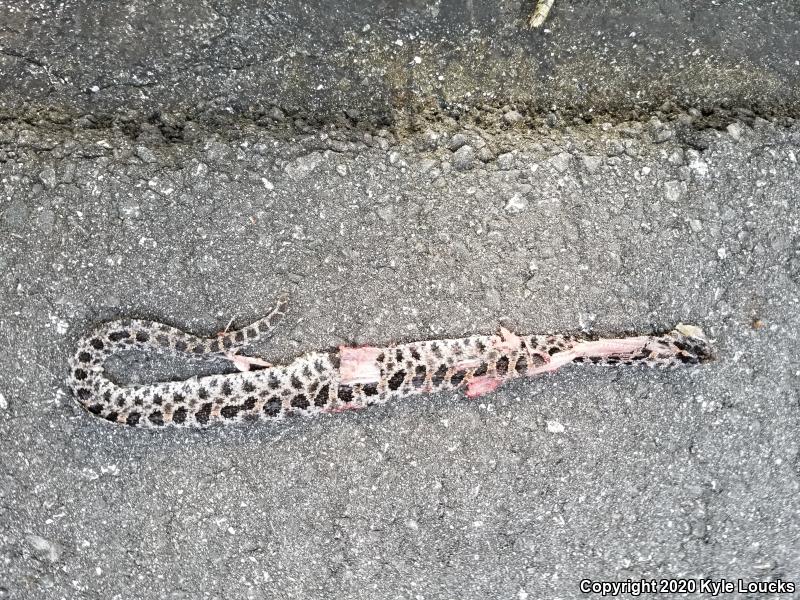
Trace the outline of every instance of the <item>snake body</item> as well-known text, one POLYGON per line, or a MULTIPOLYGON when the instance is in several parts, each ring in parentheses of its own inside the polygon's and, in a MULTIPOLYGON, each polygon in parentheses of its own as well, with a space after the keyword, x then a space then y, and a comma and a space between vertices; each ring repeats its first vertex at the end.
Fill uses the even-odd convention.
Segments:
POLYGON ((251 361, 235 354, 242 347, 265 336, 286 312, 286 300, 282 298, 268 316, 246 327, 209 338, 201 338, 161 323, 143 320, 124 320, 105 323, 80 340, 71 362, 68 384, 76 398, 91 414, 114 423, 140 427, 206 427, 216 423, 281 420, 288 417, 356 409, 422 393, 463 389, 472 397, 490 392, 505 380, 551 372, 569 363, 590 363, 602 365, 645 365, 659 368, 698 364, 712 358, 711 345, 698 327, 682 325, 667 334, 606 339, 567 335, 517 335, 502 328, 499 334, 424 341, 381 347, 340 347, 337 351, 308 353, 283 366, 270 366, 257 370, 141 385, 120 386, 105 375, 104 364, 109 355, 133 349, 164 351, 201 357, 226 357, 245 364, 251 361))

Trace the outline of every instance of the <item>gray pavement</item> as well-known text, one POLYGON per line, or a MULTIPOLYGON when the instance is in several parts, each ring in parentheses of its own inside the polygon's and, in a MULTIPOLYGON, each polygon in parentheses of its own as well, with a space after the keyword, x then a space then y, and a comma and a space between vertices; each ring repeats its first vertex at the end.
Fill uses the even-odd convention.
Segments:
POLYGON ((161 123, 171 138, 179 137, 184 121, 220 124, 247 118, 266 125, 290 116, 312 123, 340 121, 372 125, 400 121, 409 125, 444 114, 480 119, 480 106, 513 102, 535 111, 557 109, 588 117, 606 112, 646 114, 666 103, 706 110, 741 107, 768 113, 796 113, 800 107, 798 48, 799 4, 792 1, 754 2, 722 2, 686 0, 557 0, 544 29, 531 32, 524 24, 535 2, 514 0, 367 1, 363 0, 246 2, 241 0, 183 0, 166 4, 157 0, 111 1, 1 0, 0 5, 0 113, 56 125, 77 122, 99 127, 118 121, 134 132, 148 118, 161 123))
MULTIPOLYGON (((51 18, 34 20, 35 5, 0 3, 0 100, 0 389, 0 598, 281 598, 502 599, 581 598, 580 579, 709 578, 800 581, 800 384, 800 227, 796 66, 798 8, 791 4, 693 8, 689 2, 655 3, 574 3, 558 0, 545 34, 518 30, 527 7, 504 3, 378 5, 283 3, 259 10, 230 2, 165 14, 142 2, 91 9, 87 3, 53 4, 51 18), (291 311, 272 341, 254 349, 274 362, 344 343, 376 343, 493 332, 500 323, 519 331, 654 331, 683 322, 698 324, 715 340, 719 360, 696 369, 664 372, 579 366, 539 379, 515 382, 475 401, 454 393, 422 397, 359 413, 269 425, 157 432, 114 427, 84 414, 64 387, 67 361, 78 337, 101 320, 125 315, 155 318, 204 335, 261 316, 281 289, 291 292, 291 311), (437 68, 462 73, 446 94, 436 92, 436 74, 378 68, 390 45, 367 46, 368 34, 388 41, 400 32, 408 36, 387 65, 442 56, 437 68), (569 60, 570 45, 583 60, 598 49, 605 30, 609 71, 589 94, 590 63, 569 60), (340 82, 341 92, 309 93, 319 82, 340 82), (518 79, 502 88, 503 69, 517 62, 518 79), (155 81, 132 86, 132 64, 155 81), (494 93, 490 102, 458 95, 471 89, 494 93), (407 81, 407 104, 398 100, 396 81, 407 81), (226 71, 234 55, 251 66, 226 71), (768 29, 773 44, 751 42, 768 29), (133 44, 128 26, 145 30, 133 44)), ((115 365, 115 376, 130 382, 196 374, 180 362, 138 356, 115 365)))

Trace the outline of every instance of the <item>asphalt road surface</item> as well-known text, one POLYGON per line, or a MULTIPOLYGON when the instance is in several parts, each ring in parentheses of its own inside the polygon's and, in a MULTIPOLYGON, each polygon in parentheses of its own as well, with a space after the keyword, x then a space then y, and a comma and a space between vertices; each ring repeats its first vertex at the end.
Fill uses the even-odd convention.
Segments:
MULTIPOLYGON (((799 9, 795 3, 591 2, 557 0, 543 32, 523 28, 531 5, 506 2, 243 2, 157 3, 0 2, 0 598, 175 599, 179 598, 494 599, 585 598, 579 582, 678 578, 800 583, 800 251, 799 9), (573 367, 542 378, 516 381, 474 401, 455 393, 421 397, 362 412, 268 425, 153 432, 112 426, 86 414, 65 389, 67 361, 79 336, 103 320, 124 316, 153 318, 205 335, 261 317, 281 289, 291 293, 290 313, 272 340, 253 349, 272 362, 341 344, 376 344, 494 332, 500 323, 518 332, 652 332, 683 323, 699 324, 714 341, 718 360, 694 369, 662 371, 573 367)), ((181 361, 134 355, 113 365, 115 378, 130 382, 189 377, 199 372, 181 361)))

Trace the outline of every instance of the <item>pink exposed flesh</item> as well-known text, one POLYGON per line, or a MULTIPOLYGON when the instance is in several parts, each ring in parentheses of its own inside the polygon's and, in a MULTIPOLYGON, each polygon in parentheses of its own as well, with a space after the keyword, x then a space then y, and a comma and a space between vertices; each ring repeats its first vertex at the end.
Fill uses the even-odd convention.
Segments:
POLYGON ((602 339, 597 341, 585 342, 581 342, 575 346, 575 350, 576 356, 596 356, 600 357, 605 356, 620 355, 620 356, 637 354, 647 343, 649 338, 641 336, 636 337, 613 339, 602 339))
POLYGON ((258 358, 238 355, 234 353, 227 353, 225 357, 233 362, 235 366, 239 371, 246 372, 250 370, 252 366, 267 367, 274 366, 270 363, 258 358))
POLYGON ((340 378, 341 383, 347 385, 373 383, 379 382, 381 375, 380 368, 377 362, 377 357, 384 351, 379 348, 373 347, 367 347, 353 348, 341 346, 339 355, 340 361, 340 378))
POLYGON ((535 375, 552 372, 579 357, 609 357, 613 356, 623 358, 638 354, 648 342, 649 338, 642 336, 637 337, 614 339, 603 339, 595 341, 580 342, 571 349, 554 354, 546 364, 529 368, 527 372, 528 375, 535 375))
POLYGON ((502 327, 500 329, 500 335, 496 335, 492 337, 492 343, 495 348, 502 353, 507 354, 517 351, 522 347, 522 339, 512 332, 502 327))
POLYGON ((472 378, 467 385, 466 395, 470 398, 475 398, 493 391, 502 383, 502 380, 496 377, 485 375, 472 378))
POLYGON ((479 367, 483 364, 481 359, 477 358, 471 359, 466 359, 459 361, 454 364, 454 371, 463 370, 474 369, 479 367))

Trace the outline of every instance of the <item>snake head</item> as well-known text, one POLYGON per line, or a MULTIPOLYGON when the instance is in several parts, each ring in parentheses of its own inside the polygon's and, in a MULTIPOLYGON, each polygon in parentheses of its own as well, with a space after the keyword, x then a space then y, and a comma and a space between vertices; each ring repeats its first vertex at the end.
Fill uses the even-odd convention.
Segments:
POLYGON ((680 358, 685 362, 707 362, 715 359, 715 354, 711 343, 701 328, 693 325, 678 324, 675 330, 671 334, 674 339, 673 343, 681 351, 680 358))

